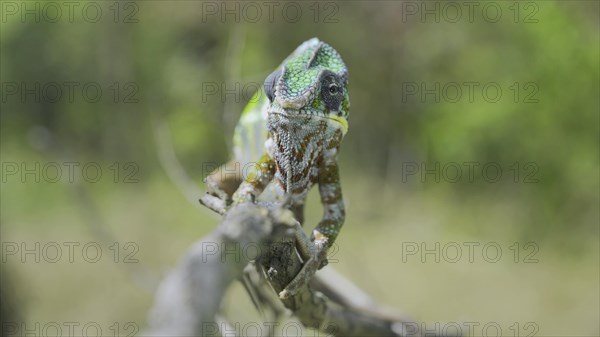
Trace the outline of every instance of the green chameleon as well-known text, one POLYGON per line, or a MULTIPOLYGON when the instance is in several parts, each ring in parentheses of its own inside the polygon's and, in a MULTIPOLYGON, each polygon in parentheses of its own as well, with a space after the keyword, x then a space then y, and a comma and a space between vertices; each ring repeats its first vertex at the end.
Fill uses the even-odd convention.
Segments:
POLYGON ((234 133, 234 159, 208 176, 206 180, 209 195, 218 197, 223 204, 222 210, 233 203, 255 202, 267 187, 291 210, 300 224, 304 222, 304 204, 308 191, 317 182, 324 210, 322 218, 309 239, 300 227, 296 234, 296 245, 304 264, 301 271, 279 295, 284 298, 297 293, 298 289, 309 281, 317 270, 327 264, 326 252, 336 239, 345 219, 345 213, 336 158, 342 140, 348 129, 349 99, 348 86, 348 71, 338 52, 326 43, 314 38, 303 43, 272 73, 266 78, 263 90, 259 91, 243 111, 234 133), (239 174, 223 174, 224 170, 235 171, 239 174), (253 168, 248 172, 249 165, 253 168))

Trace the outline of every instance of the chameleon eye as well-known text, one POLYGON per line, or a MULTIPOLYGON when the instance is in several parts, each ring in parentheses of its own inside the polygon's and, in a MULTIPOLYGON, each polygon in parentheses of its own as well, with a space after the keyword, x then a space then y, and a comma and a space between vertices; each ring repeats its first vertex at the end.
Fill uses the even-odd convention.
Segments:
POLYGON ((321 96, 327 108, 332 111, 339 111, 340 104, 343 99, 343 91, 334 75, 330 75, 323 78, 321 85, 321 96))
POLYGON ((339 88, 338 88, 337 84, 333 83, 329 85, 329 93, 332 95, 336 95, 338 91, 339 88))
POLYGON ((275 94, 276 83, 277 83, 281 75, 281 69, 278 69, 272 73, 265 79, 264 86, 264 91, 270 102, 274 102, 273 101, 275 94))

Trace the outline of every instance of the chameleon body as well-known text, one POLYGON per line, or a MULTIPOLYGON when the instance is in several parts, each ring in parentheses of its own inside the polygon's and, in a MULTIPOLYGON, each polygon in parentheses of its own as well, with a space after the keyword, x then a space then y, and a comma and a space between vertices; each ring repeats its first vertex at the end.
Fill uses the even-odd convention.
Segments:
POLYGON ((303 224, 305 199, 311 187, 318 183, 323 211, 323 217, 313 231, 310 240, 299 227, 296 235, 297 247, 304 264, 301 271, 279 296, 283 298, 294 293, 313 276, 317 269, 325 265, 327 249, 333 244, 344 222, 345 213, 336 158, 342 140, 348 129, 347 119, 349 114, 348 71, 339 54, 332 47, 314 38, 301 44, 265 81, 264 87, 244 110, 234 133, 234 160, 240 167, 247 168, 250 163, 254 169, 242 176, 242 182, 231 197, 231 187, 227 192, 222 174, 212 174, 207 179, 209 191, 222 198, 231 198, 228 203, 254 202, 268 186, 283 203, 292 210, 299 223, 303 224))

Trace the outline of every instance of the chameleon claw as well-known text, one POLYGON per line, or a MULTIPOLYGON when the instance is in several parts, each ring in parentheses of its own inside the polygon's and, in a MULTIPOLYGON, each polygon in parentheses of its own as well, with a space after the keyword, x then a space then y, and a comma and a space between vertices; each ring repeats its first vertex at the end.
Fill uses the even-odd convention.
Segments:
POLYGON ((323 262, 315 257, 307 261, 302 268, 290 283, 278 294, 281 299, 285 299, 290 296, 294 296, 300 291, 302 287, 306 286, 310 282, 314 275, 323 262))
POLYGON ((288 289, 285 289, 279 293, 279 295, 280 299, 284 300, 288 298, 290 294, 289 293, 287 290, 288 289))
POLYGON ((303 266, 298 273, 279 295, 281 299, 285 299, 296 294, 311 281, 316 271, 328 264, 327 255, 327 249, 329 238, 317 231, 313 231, 313 240, 309 239, 303 231, 302 228, 298 222, 296 222, 296 229, 295 233, 296 247, 304 262, 303 266))

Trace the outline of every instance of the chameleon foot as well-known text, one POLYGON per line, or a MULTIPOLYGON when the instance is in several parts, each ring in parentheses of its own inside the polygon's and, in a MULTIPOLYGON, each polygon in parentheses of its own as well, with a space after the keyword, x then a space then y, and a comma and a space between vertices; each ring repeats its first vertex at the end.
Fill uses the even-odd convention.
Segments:
POLYGON ((296 242, 300 254, 305 261, 303 266, 301 269, 291 282, 279 293, 279 298, 284 299, 296 295, 300 289, 309 283, 313 277, 316 271, 327 265, 327 237, 320 235, 312 242, 301 229, 296 231, 296 242))
POLYGON ((231 205, 231 195, 219 184, 223 183, 219 181, 212 176, 208 176, 205 181, 207 188, 207 193, 198 200, 203 205, 221 215, 223 215, 227 210, 227 206, 231 205))
POLYGON ((307 261, 299 272, 289 284, 278 294, 281 299, 286 299, 290 296, 296 295, 301 288, 309 283, 318 269, 322 263, 316 257, 307 261))

